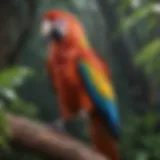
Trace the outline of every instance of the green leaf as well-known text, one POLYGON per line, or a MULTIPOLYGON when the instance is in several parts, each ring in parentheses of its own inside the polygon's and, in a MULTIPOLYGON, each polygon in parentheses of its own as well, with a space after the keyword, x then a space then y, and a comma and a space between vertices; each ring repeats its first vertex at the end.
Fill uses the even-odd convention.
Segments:
POLYGON ((145 6, 144 7, 137 10, 131 15, 127 18, 122 21, 120 27, 123 31, 129 30, 133 27, 137 25, 137 23, 138 23, 146 17, 151 13, 152 13, 152 10, 153 6, 154 5, 150 4, 145 6))
POLYGON ((140 52, 136 58, 136 63, 139 64, 145 64, 149 63, 160 56, 160 51, 159 53, 160 49, 160 39, 158 38, 154 40, 147 45, 143 48, 142 48, 140 52))
POLYGON ((0 89, 3 88, 9 88, 21 85, 26 78, 27 77, 33 75, 33 71, 30 69, 26 67, 13 67, 15 68, 6 69, 1 71, 0 74, 0 89))
POLYGON ((6 88, 1 88, 0 91, 1 96, 2 95, 9 100, 14 100, 18 98, 16 97, 18 97, 16 92, 12 89, 6 88))
POLYGON ((4 149, 8 149, 9 148, 8 143, 8 139, 11 135, 11 132, 9 123, 5 116, 5 113, 2 109, 0 112, 0 148, 4 149))
POLYGON ((18 99, 14 100, 16 101, 12 101, 12 103, 10 105, 9 110, 15 113, 17 113, 23 116, 26 116, 31 118, 36 117, 37 113, 38 115, 38 111, 36 107, 36 106, 30 103, 27 103, 22 100, 18 99))
POLYGON ((6 139, 2 136, 0 136, 0 149, 5 149, 5 150, 9 148, 9 146, 6 139))

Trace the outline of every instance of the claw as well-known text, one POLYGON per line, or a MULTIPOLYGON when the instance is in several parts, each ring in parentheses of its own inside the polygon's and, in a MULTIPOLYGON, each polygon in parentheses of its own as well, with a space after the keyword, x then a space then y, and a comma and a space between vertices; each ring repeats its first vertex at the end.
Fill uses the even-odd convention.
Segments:
POLYGON ((64 120, 60 119, 58 119, 56 120, 50 124, 49 125, 52 129, 57 130, 55 131, 66 133, 67 132, 65 128, 65 124, 64 120))
POLYGON ((81 110, 79 113, 79 115, 82 119, 87 120, 88 118, 88 114, 85 110, 81 110))

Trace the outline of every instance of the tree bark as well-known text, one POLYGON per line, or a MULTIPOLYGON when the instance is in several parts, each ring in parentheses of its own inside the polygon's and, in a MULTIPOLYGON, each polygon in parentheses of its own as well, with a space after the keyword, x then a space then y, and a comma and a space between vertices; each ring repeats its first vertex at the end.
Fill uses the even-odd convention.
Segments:
POLYGON ((68 160, 107 160, 104 157, 95 151, 92 150, 84 144, 81 143, 67 135, 53 130, 46 126, 38 123, 33 122, 29 120, 19 116, 14 116, 8 113, 7 118, 8 119, 11 129, 11 142, 15 143, 28 149, 38 154, 43 155, 52 159, 59 158, 57 159, 68 160))
POLYGON ((3 68, 11 66, 14 64, 19 53, 22 48, 27 41, 30 33, 33 26, 36 13, 36 2, 31 0, 20 1, 16 2, 11 0, 1 0, 0 3, 0 23, 1 21, 0 30, 0 68, 3 68))

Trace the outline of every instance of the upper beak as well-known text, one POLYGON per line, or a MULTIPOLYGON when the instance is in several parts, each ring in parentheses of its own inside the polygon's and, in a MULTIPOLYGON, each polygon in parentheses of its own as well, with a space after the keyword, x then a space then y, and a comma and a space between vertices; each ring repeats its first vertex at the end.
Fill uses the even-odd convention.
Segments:
POLYGON ((62 32, 58 29, 57 28, 53 28, 51 31, 50 37, 49 35, 50 40, 59 41, 61 41, 62 40, 64 36, 62 32))
POLYGON ((49 41, 61 41, 63 39, 64 35, 64 33, 59 29, 53 26, 52 26, 50 22, 46 21, 47 22, 43 22, 41 28, 41 33, 43 37, 47 39, 47 43, 49 41))

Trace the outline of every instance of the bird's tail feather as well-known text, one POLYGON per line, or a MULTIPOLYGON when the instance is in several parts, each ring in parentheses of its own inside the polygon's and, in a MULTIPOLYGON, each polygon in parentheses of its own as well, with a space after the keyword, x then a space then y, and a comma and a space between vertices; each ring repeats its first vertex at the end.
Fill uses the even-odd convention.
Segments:
POLYGON ((99 121, 93 117, 92 116, 90 123, 90 132, 92 140, 92 142, 96 149, 111 160, 120 160, 119 153, 117 149, 117 143, 110 135, 104 127, 103 124, 99 123, 99 121))

